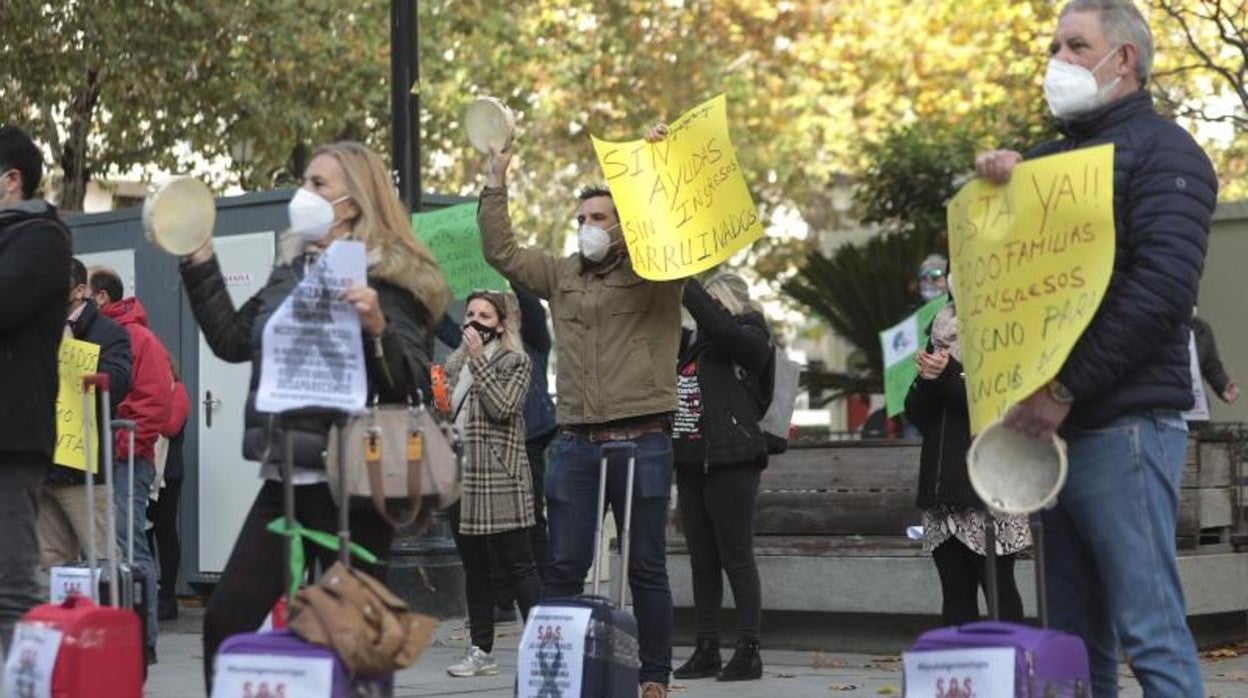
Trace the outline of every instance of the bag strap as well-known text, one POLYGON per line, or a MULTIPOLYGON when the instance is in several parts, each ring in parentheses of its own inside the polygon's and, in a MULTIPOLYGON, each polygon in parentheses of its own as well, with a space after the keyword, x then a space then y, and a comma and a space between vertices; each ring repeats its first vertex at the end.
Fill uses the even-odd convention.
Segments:
POLYGON ((411 511, 409 516, 399 520, 391 516, 386 507, 384 493, 381 461, 366 461, 366 467, 373 506, 379 516, 396 529, 410 524, 415 521, 420 512, 422 501, 422 487, 420 465, 423 460, 424 438, 423 429, 409 430, 406 458, 407 470, 407 490, 411 511), (414 436, 419 437, 421 452, 418 457, 413 457, 410 440, 414 436))

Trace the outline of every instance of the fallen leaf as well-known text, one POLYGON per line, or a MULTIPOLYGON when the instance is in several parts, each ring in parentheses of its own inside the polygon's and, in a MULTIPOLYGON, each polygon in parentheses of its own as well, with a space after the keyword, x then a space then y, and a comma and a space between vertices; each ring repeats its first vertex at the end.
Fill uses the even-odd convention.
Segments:
POLYGON ((782 673, 777 673, 775 677, 785 679, 796 678, 796 674, 782 673))
POLYGON ((877 694, 882 695, 896 695, 898 692, 894 686, 889 685, 878 689, 877 694))
POLYGON ((812 664, 813 668, 820 669, 837 668, 841 668, 845 666, 845 662, 838 658, 829 656, 821 652, 817 652, 813 654, 812 664))
POLYGON ((1222 648, 1220 649, 1212 650, 1206 654, 1206 657, 1214 659, 1236 658, 1240 655, 1239 651, 1233 648, 1222 648))
POLYGON ((834 692, 839 692, 852 691, 858 689, 860 686, 852 684, 847 684, 839 685, 835 684, 828 687, 834 692))

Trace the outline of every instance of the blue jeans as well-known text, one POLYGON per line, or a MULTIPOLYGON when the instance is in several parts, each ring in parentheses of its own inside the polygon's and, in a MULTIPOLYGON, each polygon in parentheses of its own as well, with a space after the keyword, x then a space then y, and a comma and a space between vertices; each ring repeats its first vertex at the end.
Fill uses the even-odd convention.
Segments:
POLYGON ((117 538, 120 558, 124 560, 127 552, 127 535, 126 530, 129 502, 129 497, 134 499, 134 567, 141 571, 149 582, 144 586, 147 615, 144 619, 148 647, 155 648, 158 634, 157 607, 157 572, 154 560, 145 532, 148 497, 155 475, 155 465, 143 458, 135 458, 135 483, 131 486, 126 464, 118 464, 114 470, 114 496, 117 538))
MULTIPOLYGON (((637 451, 628 578, 639 629, 640 681, 667 683, 671 669, 672 601, 666 566, 666 528, 673 471, 673 459, 670 437, 664 433, 653 433, 635 439, 637 451)), ((573 596, 583 593, 583 583, 592 562, 597 516, 596 510, 602 444, 567 432, 560 432, 552 448, 545 478, 549 534, 549 573, 543 590, 545 598, 573 596)), ((607 502, 614 514, 617 530, 622 530, 626 491, 627 459, 619 450, 612 455, 608 471, 607 502)))
POLYGON ((1187 427, 1176 411, 1160 411, 1124 416, 1098 429, 1066 431, 1069 461, 1068 477, 1055 508, 1044 513, 1049 610, 1052 627, 1083 636, 1088 646, 1095 697, 1117 697, 1119 651, 1121 647, 1147 698, 1203 696, 1201 675, 1194 642, 1186 624, 1185 602, 1178 574, 1175 544, 1178 491, 1187 445, 1187 427))

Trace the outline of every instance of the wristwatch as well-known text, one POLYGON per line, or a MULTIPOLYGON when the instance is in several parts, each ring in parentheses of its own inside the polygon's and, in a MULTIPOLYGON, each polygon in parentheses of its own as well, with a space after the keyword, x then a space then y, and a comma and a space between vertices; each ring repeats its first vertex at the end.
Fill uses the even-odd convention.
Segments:
POLYGON ((1058 380, 1053 380, 1047 386, 1047 390, 1050 397, 1054 400, 1062 404, 1070 404, 1074 402, 1074 396, 1068 388, 1058 380))

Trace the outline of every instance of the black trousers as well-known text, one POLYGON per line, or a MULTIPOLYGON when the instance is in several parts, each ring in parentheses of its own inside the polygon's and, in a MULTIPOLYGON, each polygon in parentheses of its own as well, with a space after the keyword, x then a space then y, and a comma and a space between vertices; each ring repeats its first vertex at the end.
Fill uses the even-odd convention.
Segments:
POLYGON ((534 560, 529 529, 516 529, 489 535, 464 535, 459 533, 459 504, 451 509, 451 521, 454 538, 464 569, 471 643, 486 652, 492 652, 494 640, 494 620, 493 613, 497 598, 494 576, 500 574, 507 587, 513 591, 523 617, 527 619, 529 611, 539 600, 541 593, 541 585, 534 560))
POLYGON ((733 467, 713 469, 708 472, 689 467, 677 467, 678 502, 691 564, 695 610, 695 631, 699 639, 719 639, 718 627, 723 595, 723 574, 727 575, 736 606, 739 642, 758 642, 761 619, 761 593, 759 575, 753 551, 754 523, 760 474, 756 467, 733 467))
MULTIPOLYGON (((556 431, 526 442, 526 449, 531 471, 535 521, 535 525, 529 529, 534 560, 539 578, 544 584, 546 578, 546 569, 548 565, 548 529, 545 511, 544 480, 547 448, 556 431)), ((516 599, 515 594, 507 582, 507 576, 500 565, 493 565, 492 577, 497 599, 497 606, 501 609, 512 609, 516 599)))
MULTIPOLYGON (((220 644, 234 634, 256 631, 284 591, 284 567, 288 564, 284 552, 284 538, 266 530, 267 524, 284 515, 282 483, 267 480, 257 495, 243 525, 227 563, 209 601, 204 620, 203 663, 205 682, 211 695, 213 660, 220 644)), ((366 548, 380 559, 379 565, 370 565, 353 557, 352 566, 385 582, 383 566, 388 559, 393 530, 372 508, 351 511, 349 522, 352 540, 366 548)), ((331 496, 328 484, 295 486, 296 520, 305 527, 331 533, 338 531, 338 509, 331 496)), ((305 542, 304 547, 309 567, 315 562, 325 571, 339 558, 336 552, 305 542)))
POLYGON ((150 503, 147 509, 147 518, 154 526, 148 531, 149 547, 156 551, 159 570, 158 596, 164 604, 175 600, 177 579, 181 556, 180 540, 178 530, 178 513, 182 479, 166 480, 156 503, 150 503))
MULTIPOLYGON (((933 557, 940 577, 943 601, 942 608, 942 623, 947 626, 965 624, 979 619, 978 591, 983 587, 986 596, 987 565, 985 556, 977 554, 955 537, 950 537, 933 551, 933 557)), ((1014 576, 1015 554, 997 556, 996 572, 1000 617, 1002 621, 1023 622, 1022 600, 1014 576)))

